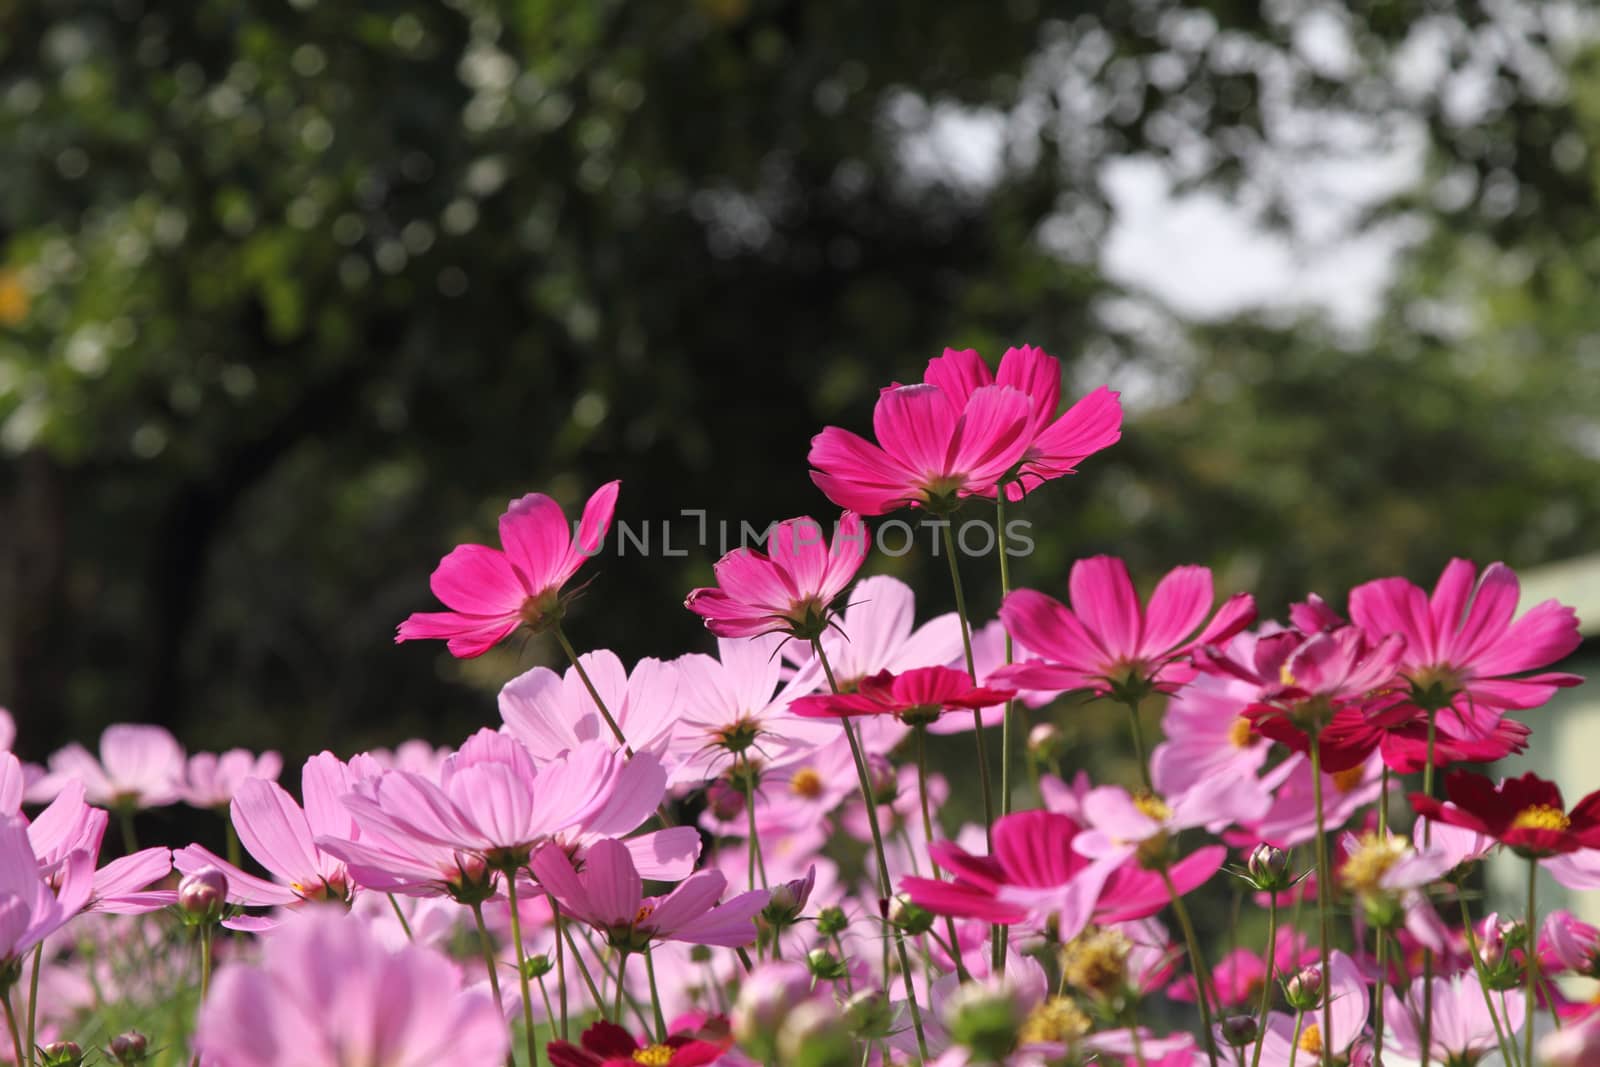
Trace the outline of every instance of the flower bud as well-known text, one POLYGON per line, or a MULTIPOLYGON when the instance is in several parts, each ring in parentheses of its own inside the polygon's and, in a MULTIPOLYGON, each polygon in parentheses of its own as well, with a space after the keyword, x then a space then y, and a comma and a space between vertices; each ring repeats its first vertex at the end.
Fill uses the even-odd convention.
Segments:
POLYGON ((710 962, 712 958, 712 953, 709 946, 696 944, 690 947, 690 959, 692 963, 702 964, 710 962))
POLYGON ((847 1023, 831 1003, 817 998, 798 1005, 788 1016, 779 1031, 777 1045, 780 1060, 787 1067, 856 1067, 858 1056, 854 1038, 847 1023))
POLYGON ((1030 730, 1027 740, 1027 751, 1031 758, 1040 763, 1054 763, 1064 755, 1066 747, 1066 738, 1060 729, 1052 723, 1040 723, 1030 730))
POLYGON ((725 779, 719 778, 708 786, 706 794, 708 808, 714 818, 723 822, 732 822, 744 815, 746 799, 744 793, 725 779))
POLYGON ((784 882, 772 887, 768 903, 761 913, 762 918, 775 929, 784 929, 798 921, 804 908, 808 902, 815 882, 815 869, 814 864, 804 878, 784 882))
POLYGON ((546 953, 527 957, 521 967, 529 980, 535 980, 551 973, 554 968, 554 964, 546 953))
POLYGON ((1308 1011, 1320 1005, 1323 981, 1322 971, 1314 966, 1307 966, 1289 978, 1284 986, 1286 999, 1290 1007, 1297 1011, 1308 1011))
POLYGON ((136 1030, 129 1030, 111 1039, 107 1051, 116 1061, 125 1067, 144 1063, 147 1055, 147 1041, 146 1036, 136 1030))
POLYGON ((181 878, 178 890, 178 906, 186 920, 193 923, 211 923, 220 920, 225 909, 228 884, 227 876, 215 866, 207 866, 181 878))
POLYGON ((774 1062, 778 1030, 792 1009, 813 996, 813 978, 807 967, 797 963, 783 962, 761 966, 744 980, 730 1015, 731 1028, 740 1047, 759 1062, 774 1062))
POLYGON ((941 1014, 953 1041, 971 1051, 975 1060, 996 1063, 1003 1062, 1016 1045, 1019 1033, 1026 1017, 1012 990, 1000 986, 970 983, 957 988, 946 1000, 941 1014))
POLYGON ((881 805, 891 804, 899 795, 899 779, 892 764, 885 756, 875 753, 867 755, 868 779, 872 788, 872 793, 875 803, 881 805))
POLYGON ((849 997, 842 1005, 842 1013, 853 1034, 864 1040, 876 1040, 886 1037, 891 1031, 894 1019, 893 1009, 887 997, 881 990, 864 989, 849 997))
POLYGON ((1235 1015, 1224 1019, 1219 1027, 1223 1041, 1232 1048, 1243 1048, 1254 1043, 1258 1034, 1258 1027, 1256 1017, 1248 1015, 1235 1015))
POLYGON ((842 909, 836 906, 829 906, 822 909, 817 919, 817 929, 819 934, 824 937, 831 937, 841 934, 848 929, 849 923, 848 918, 842 909))
POLYGON ((84 1059, 82 1050, 76 1043, 69 1041, 56 1041, 44 1046, 42 1050, 45 1067, 80 1067, 84 1059))
POLYGON ((901 892, 889 900, 886 917, 891 925, 905 933, 915 936, 928 932, 934 924, 934 916, 925 909, 912 902, 907 894, 901 892))
POLYGON ((847 967, 843 962, 825 949, 820 947, 809 951, 806 960, 806 965, 812 975, 819 980, 833 981, 844 978, 847 973, 847 967))
POLYGON ((1258 845, 1251 853, 1247 862, 1247 869, 1257 888, 1262 891, 1277 892, 1289 888, 1293 880, 1287 853, 1281 849, 1264 843, 1258 845))

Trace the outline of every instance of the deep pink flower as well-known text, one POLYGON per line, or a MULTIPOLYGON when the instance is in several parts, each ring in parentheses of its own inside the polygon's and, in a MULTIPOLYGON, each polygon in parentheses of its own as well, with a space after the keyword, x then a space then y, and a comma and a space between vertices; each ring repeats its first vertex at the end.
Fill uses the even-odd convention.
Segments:
POLYGON ((716 1062, 728 1048, 731 1038, 709 1041, 691 1034, 673 1032, 662 1044, 647 1038, 639 1042, 624 1028, 606 1020, 599 1020, 583 1031, 580 1046, 559 1040, 551 1041, 547 1047, 552 1067, 633 1067, 645 1063, 666 1067, 698 1067, 716 1062))
POLYGON ((259 963, 229 963, 220 970, 200 1013, 194 1042, 202 1062, 220 1067, 342 1067, 354 1063, 398 1067, 474 1067, 501 1061, 511 1034, 492 996, 481 987, 463 990, 460 969, 438 951, 408 944, 390 952, 362 919, 332 908, 318 907, 292 919, 266 938, 259 963))
POLYGON ((1016 639, 1038 657, 998 671, 991 681, 1022 689, 1086 689, 1101 693, 1140 695, 1152 687, 1169 693, 1195 674, 1185 659, 1193 647, 1230 640, 1255 617, 1254 599, 1247 594, 1235 594, 1212 617, 1213 591, 1211 572, 1203 566, 1185 566, 1174 569, 1159 582, 1147 606, 1141 606, 1125 564, 1120 559, 1102 556, 1076 561, 1070 575, 1071 608, 1034 590, 1020 589, 1005 597, 1000 616, 1016 639))
POLYGON ((839 718, 880 715, 891 715, 911 725, 929 724, 947 710, 973 710, 1004 702, 1014 696, 1014 691, 976 687, 965 672, 941 666, 916 668, 896 675, 886 670, 863 680, 856 692, 802 697, 791 703, 792 714, 809 718, 839 718))
POLYGON ((498 522, 503 551, 477 544, 461 544, 443 558, 429 580, 432 591, 451 611, 414 613, 398 627, 396 641, 446 638, 451 655, 468 659, 482 654, 524 623, 537 630, 558 622, 562 611, 561 589, 587 559, 599 550, 612 519, 620 482, 614 480, 598 489, 586 503, 575 541, 563 510, 552 498, 535 492, 512 502, 498 522))
POLYGON ((821 524, 805 516, 774 525, 767 539, 765 553, 744 546, 729 552, 715 565, 716 587, 697 588, 688 595, 684 606, 704 618, 707 629, 721 638, 750 637, 779 631, 806 640, 821 634, 838 608, 837 601, 865 559, 869 548, 868 534, 858 514, 846 510, 839 521, 830 547, 821 524))
POLYGON ((1075 472, 1077 462, 1119 441, 1122 416, 1119 394, 1103 386, 1075 402, 1067 411, 1057 416, 1062 375, 1059 361, 1040 348, 1026 345, 1005 350, 996 374, 975 350, 946 349, 943 355, 930 361, 924 379, 963 404, 975 391, 992 384, 1017 388, 1029 397, 1031 409, 1027 427, 1028 445, 1012 477, 1003 481, 1009 499, 1015 501, 1044 482, 1075 472))
POLYGON ((994 384, 977 388, 964 397, 955 396, 932 384, 916 384, 886 388, 877 401, 873 418, 878 445, 839 427, 827 427, 813 439, 809 455, 813 482, 838 506, 873 516, 916 504, 939 512, 952 511, 962 497, 993 494, 1001 480, 1021 461, 1029 446, 1034 401, 1020 389, 994 384))
POLYGON ((1574 610, 1549 599, 1513 621, 1521 587, 1514 572, 1499 561, 1485 569, 1479 582, 1475 565, 1466 559, 1451 559, 1430 596, 1419 587, 1399 577, 1376 580, 1355 588, 1350 595, 1350 616, 1375 642, 1397 632, 1407 643, 1398 668, 1421 707, 1452 708, 1464 737, 1484 737, 1506 710, 1534 708, 1548 701, 1556 688, 1579 684, 1580 677, 1566 673, 1523 674, 1563 659, 1577 648, 1581 640, 1574 610))
POLYGON ((756 940, 755 916, 766 906, 770 895, 763 890, 742 893, 718 905, 728 881, 720 871, 704 870, 689 876, 666 896, 644 898, 642 882, 628 848, 620 841, 605 838, 590 847, 582 872, 576 870, 562 847, 545 847, 533 858, 532 871, 543 887, 558 899, 563 909, 602 932, 614 946, 627 951, 641 951, 654 941, 666 940, 738 948, 756 940))
POLYGON ((1551 913, 1543 923, 1539 946, 1542 973, 1552 975, 1568 971, 1592 978, 1600 967, 1600 929, 1580 920, 1569 911, 1558 910, 1551 913))

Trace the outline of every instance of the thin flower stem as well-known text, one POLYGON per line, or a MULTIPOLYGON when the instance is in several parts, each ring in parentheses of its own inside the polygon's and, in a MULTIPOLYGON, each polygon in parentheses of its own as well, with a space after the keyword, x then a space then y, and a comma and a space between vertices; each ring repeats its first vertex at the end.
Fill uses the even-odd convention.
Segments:
MULTIPOLYGON (((33 950, 29 992, 29 998, 26 1022, 26 1033, 27 1047, 31 1052, 36 1046, 37 1029, 36 1029, 39 994, 40 974, 42 963, 43 942, 33 950)), ((202 990, 202 1002, 205 996, 202 990)))
MULTIPOLYGON (((1008 700, 1005 705, 1002 721, 1001 762, 1001 815, 1009 814, 1012 810, 1012 786, 1011 777, 1015 700, 1008 700)), ((1006 496, 1005 487, 1001 487, 996 496, 997 549, 1001 584, 1002 602, 1011 590, 1006 535, 1006 496)), ((1004 632, 1004 662, 1008 665, 1012 664, 1014 656, 1014 646, 1012 637, 1008 629, 1004 632)), ((973 684, 978 684, 978 678, 972 677, 973 684)))
POLYGON ((625 1025, 623 1021, 623 1001, 625 986, 625 973, 629 954, 625 951, 620 954, 618 962, 617 982, 615 994, 615 1000, 612 1021, 620 1025, 625 1025))
POLYGON ((505 873, 514 948, 521 991, 526 1047, 530 1067, 537 1067, 538 1061, 536 1033, 534 1026, 530 984, 523 941, 516 883, 516 868, 505 873))
POLYGON ((494 952, 494 947, 482 915, 481 903, 472 903, 471 908, 478 933, 490 985, 497 1007, 503 1015, 503 1002, 497 972, 497 965, 494 952))
MULTIPOLYGON (((918 775, 919 798, 925 838, 925 847, 933 842, 934 834, 929 801, 928 774, 926 751, 926 740, 927 728, 925 724, 917 724, 913 729, 918 775)), ((970 978, 961 955, 956 947, 959 943, 953 917, 944 916, 952 950, 951 955, 959 980, 964 983, 970 978)), ((933 876, 941 877, 936 869, 933 876)))
POLYGON ((556 932, 556 962, 558 982, 558 996, 560 1025, 559 1032, 563 1040, 569 1039, 568 1005, 568 993, 565 962, 565 951, 564 920, 558 903, 553 895, 546 894, 552 909, 552 917, 556 932))
POLYGON ((241 867, 243 862, 241 845, 237 831, 232 821, 230 812, 225 808, 222 813, 222 819, 225 825, 226 843, 226 856, 232 866, 241 867))
POLYGON ((579 972, 592 999, 595 1011, 603 1013, 605 1004, 604 998, 597 986, 577 946, 569 925, 563 924, 561 928, 561 933, 571 952, 573 960, 577 963, 579 972))
POLYGON ((127 802, 117 804, 117 810, 122 841, 125 855, 131 855, 138 851, 137 835, 135 831, 134 816, 133 810, 127 802))
POLYGON ((1268 926, 1265 961, 1266 965, 1266 973, 1259 1001, 1257 1016, 1258 1031, 1251 1060, 1251 1067, 1259 1067, 1260 1058, 1266 1030, 1276 958, 1277 920, 1277 901, 1275 892, 1268 892, 1268 926))
POLYGON ((556 626, 553 631, 557 640, 595 704, 601 716, 609 728, 615 739, 630 759, 634 754, 621 729, 613 717, 582 664, 578 655, 560 626, 556 626))
POLYGON ((556 1015, 552 1008, 552 1004, 548 992, 547 986, 541 974, 537 979, 541 994, 542 999, 546 1010, 547 1020, 553 1024, 556 1015))
POLYGON ((1528 863, 1527 898, 1525 926, 1527 933, 1527 946, 1524 951, 1526 976, 1525 983, 1525 1024, 1522 1063, 1532 1065, 1532 1051, 1536 1014, 1536 997, 1539 968, 1538 951, 1538 931, 1536 907, 1538 861, 1530 856, 1528 863))
POLYGON ((1376 807, 1377 821, 1377 833, 1380 840, 1387 840, 1388 814, 1388 800, 1390 788, 1390 769, 1387 763, 1383 763, 1381 771, 1380 786, 1380 792, 1376 807))
POLYGON ((742 776, 745 795, 749 837, 748 860, 749 890, 755 891, 758 871, 761 889, 768 889, 768 881, 758 833, 755 811, 755 770, 748 757, 743 756, 744 768, 742 776))
POLYGON ((1197 1000, 1200 1010, 1207 1054, 1211 1067, 1217 1067, 1217 1053, 1212 1024, 1210 1001, 1213 995, 1211 980, 1190 915, 1165 865, 1160 868, 1163 881, 1166 887, 1186 941, 1191 965, 1195 975, 1197 988, 1197 1000))
POLYGON ((1142 725, 1139 713, 1139 701, 1131 698, 1124 703, 1129 710, 1132 739, 1142 780, 1145 790, 1153 794, 1155 791, 1147 757, 1142 725))
POLYGON ((1517 1062, 1512 1045, 1508 1045, 1507 1033, 1503 1028, 1487 983, 1486 971, 1479 953, 1475 931, 1465 897, 1457 893, 1464 931, 1473 965, 1489 1016, 1494 1027, 1502 1058, 1507 1067, 1513 1067, 1517 1062))
MULTIPOLYGON (((1145 1067, 1146 1061, 1141 1038, 1139 1034, 1139 1028, 1135 1019, 1128 1027, 1137 1067, 1145 1067)), ((1215 1061, 1213 1056, 1213 1065, 1215 1061)))
MULTIPOLYGON (((875 853, 880 894, 886 903, 892 895, 888 866, 867 764, 862 748, 847 718, 841 718, 841 723, 854 760, 875 853)), ((896 926, 893 931, 906 994, 921 1058, 927 1060, 928 1050, 920 1008, 917 1000, 908 956, 902 931, 896 926)), ((832 669, 819 639, 812 637, 812 647, 822 666, 831 691, 837 695, 838 688, 832 669)))
POLYGON ((1330 899, 1333 889, 1326 837, 1323 788, 1319 737, 1311 736, 1310 743, 1311 775, 1313 779, 1316 831, 1316 849, 1320 955, 1323 994, 1322 1057, 1323 1067, 1332 1067, 1332 998, 1328 993, 1331 981, 1330 962, 1330 899))
POLYGON ((1304 1015, 1304 1010, 1297 1010, 1293 1033, 1291 1037, 1291 1043, 1288 1067, 1295 1067, 1304 1015))
POLYGON ((415 940, 412 930, 399 905, 394 893, 387 894, 395 915, 409 942, 415 940))
POLYGON ((1383 1048, 1385 1022, 1384 1011, 1384 1003, 1388 985, 1387 935, 1382 927, 1376 929, 1376 957, 1377 979, 1375 988, 1374 1027, 1374 1049, 1383 1048))
MULTIPOLYGON (((946 520, 940 525, 947 557, 960 625, 967 675, 976 685, 976 673, 969 621, 950 522, 946 520)), ((992 829, 995 816, 992 787, 988 765, 986 739, 981 710, 973 709, 974 731, 985 817, 986 839, 992 851, 992 829)))
POLYGON ((659 1041, 665 1042, 667 1038, 667 1028, 663 1013, 654 970, 652 953, 647 946, 644 955, 651 998, 656 1033, 659 1041))
MULTIPOLYGON (((1420 1038, 1420 1067, 1428 1067, 1430 1062, 1433 1013, 1432 983, 1434 965, 1434 957, 1431 949, 1424 948, 1423 963, 1424 998, 1420 1038)), ((1431 798, 1433 794, 1435 750, 1437 737, 1437 709, 1430 707, 1427 712, 1427 724, 1425 762, 1423 769, 1423 793, 1431 798)), ((1431 845, 1431 835, 1433 820, 1429 819, 1424 828, 1424 847, 1431 845)))
POLYGON ((4 1010, 15 1055, 15 1063, 20 1066, 30 1062, 24 1055, 21 1038, 13 1008, 10 991, 8 988, 3 997, 4 1010))

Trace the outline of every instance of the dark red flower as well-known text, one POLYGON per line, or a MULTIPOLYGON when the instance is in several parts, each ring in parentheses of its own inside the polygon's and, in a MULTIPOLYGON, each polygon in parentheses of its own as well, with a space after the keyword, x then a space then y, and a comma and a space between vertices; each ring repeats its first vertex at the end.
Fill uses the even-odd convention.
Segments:
POLYGON ((1488 835, 1525 856, 1541 857, 1600 847, 1600 792, 1588 794, 1567 812, 1558 786, 1531 773, 1503 780, 1497 787, 1485 776, 1468 772, 1453 772, 1445 778, 1449 804, 1416 792, 1409 796, 1414 810, 1421 816, 1488 835))
POLYGON ((957 709, 977 710, 1003 703, 1015 695, 1015 691, 974 686, 966 672, 940 666, 911 669, 897 675, 886 670, 864 679, 855 693, 803 697, 791 702, 790 712, 803 717, 847 717, 890 714, 911 725, 926 724, 938 718, 943 711, 957 709))
POLYGON ((693 1067, 715 1063, 728 1048, 728 1040, 712 1041, 681 1033, 675 1033, 663 1042, 638 1041, 625 1029, 612 1022, 601 1020, 588 1027, 581 1036, 581 1046, 558 1040, 552 1041, 546 1046, 550 1062, 555 1067, 637 1067, 642 1064, 652 1067, 693 1067))

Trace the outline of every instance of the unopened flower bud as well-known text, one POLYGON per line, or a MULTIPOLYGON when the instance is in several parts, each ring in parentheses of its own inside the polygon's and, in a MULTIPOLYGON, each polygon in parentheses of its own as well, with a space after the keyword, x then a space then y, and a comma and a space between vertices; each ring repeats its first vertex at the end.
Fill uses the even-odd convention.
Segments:
POLYGON ((905 933, 915 936, 928 932, 934 924, 934 915, 916 904, 904 893, 900 893, 889 900, 886 917, 890 924, 905 933))
POLYGON ((215 866, 207 866, 181 878, 178 890, 178 901, 179 909, 187 920, 198 923, 211 923, 220 919, 225 908, 228 883, 226 875, 215 866))
POLYGON ((82 1050, 76 1043, 69 1041, 54 1041, 42 1047, 45 1067, 80 1067, 84 1059, 82 1050))
POLYGON ((550 974, 555 967, 547 954, 539 954, 528 957, 521 966, 528 979, 535 980, 550 974))
POLYGON ((759 1062, 774 1062, 778 1029, 794 1007, 812 996, 813 978, 808 968, 798 963, 784 962, 763 965, 745 979, 730 1015, 732 1031, 740 1047, 759 1062))
POLYGON ((1061 758, 1066 747, 1066 739, 1061 730, 1052 723, 1040 723, 1030 730, 1027 740, 1027 751, 1034 760, 1040 763, 1053 763, 1061 758))
POLYGON ((782 929, 797 922, 810 897, 815 881, 815 867, 813 866, 804 877, 772 886, 768 903, 761 913, 763 919, 773 928, 782 929))
POLYGON ((744 793, 725 779, 718 778, 708 786, 706 796, 708 808, 715 819, 724 822, 730 822, 744 816, 746 799, 744 793))
POLYGON ((809 951, 806 960, 806 965, 810 972, 819 980, 838 980, 844 978, 847 973, 846 965, 827 950, 819 947, 809 951))
POLYGON ((1265 843, 1257 845, 1251 853, 1247 862, 1247 869, 1257 888, 1262 891, 1277 892, 1288 888, 1292 884, 1293 878, 1287 853, 1281 849, 1265 843))
POLYGON ((1320 969, 1314 966, 1307 966, 1289 978, 1285 984, 1285 995, 1289 1006, 1297 1011, 1307 1011, 1318 1006, 1321 1000, 1323 977, 1320 969))
POLYGON ((894 1013, 888 998, 881 990, 864 989, 849 997, 842 1005, 842 1013, 852 1032, 863 1040, 877 1040, 887 1036, 892 1028, 894 1013))
POLYGON ((819 934, 824 937, 831 937, 841 934, 848 929, 849 923, 848 918, 842 909, 836 906, 827 906, 819 914, 817 920, 817 929, 819 934))
POLYGON ((1003 1062, 1015 1046, 1026 1016, 1013 991, 1003 987, 978 983, 969 983, 958 988, 946 1000, 942 1012, 945 1023, 953 1041, 971 1051, 976 1061, 995 1063, 1003 1062))
POLYGON ((129 1030, 111 1039, 107 1050, 116 1061, 125 1067, 144 1063, 147 1055, 147 1038, 137 1030, 129 1030))
POLYGON ((1253 1044, 1258 1034, 1258 1027, 1256 1017, 1248 1015, 1235 1015, 1224 1019, 1220 1025, 1221 1034, 1225 1043, 1234 1048, 1242 1048, 1253 1044))
POLYGON ((712 958, 712 954, 711 950, 708 946, 696 944, 691 947, 689 953, 691 962, 699 964, 709 963, 712 958))
POLYGON ((825 1000, 813 999, 797 1006, 788 1016, 779 1031, 777 1046, 781 1062, 788 1067, 855 1067, 858 1057, 855 1040, 847 1023, 832 1004, 825 1000))
POLYGON ((885 805, 892 803, 899 796, 899 780, 892 763, 884 756, 875 753, 867 755, 868 777, 875 803, 885 805))

